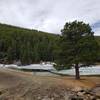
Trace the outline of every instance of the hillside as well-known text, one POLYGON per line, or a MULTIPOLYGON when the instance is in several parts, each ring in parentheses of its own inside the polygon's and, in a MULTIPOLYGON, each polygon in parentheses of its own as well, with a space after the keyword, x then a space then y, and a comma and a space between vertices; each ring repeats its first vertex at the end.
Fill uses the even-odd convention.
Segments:
POLYGON ((95 38, 99 44, 100 46, 100 36, 95 36, 95 38))
POLYGON ((58 35, 53 34, 39 31, 35 30, 31 30, 23 28, 13 26, 2 24, 0 24, 0 62, 7 63, 13 63, 15 61, 19 61, 19 60, 23 63, 21 64, 37 63, 41 61, 53 61, 54 59, 54 52, 57 45, 57 41, 59 37, 58 35))
MULTIPOLYGON (((13 63, 17 61, 21 61, 22 65, 23 64, 38 63, 42 61, 52 61, 52 62, 56 60, 57 53, 58 51, 59 45, 58 41, 60 37, 59 35, 51 34, 53 33, 48 33, 36 30, 27 29, 4 24, 0 24, 0 63, 13 63)), ((100 36, 95 36, 96 39, 99 44, 100 44, 100 36)))

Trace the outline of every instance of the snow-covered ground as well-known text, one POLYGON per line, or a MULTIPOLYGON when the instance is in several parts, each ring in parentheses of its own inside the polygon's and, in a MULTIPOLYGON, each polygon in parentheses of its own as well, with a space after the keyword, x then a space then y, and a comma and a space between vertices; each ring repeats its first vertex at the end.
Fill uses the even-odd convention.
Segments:
MULTIPOLYGON (((80 71, 80 75, 100 75, 100 65, 96 65, 98 66, 85 67, 82 67, 78 70, 80 71)), ((63 70, 56 72, 60 74, 71 75, 75 75, 75 69, 73 68, 74 69, 63 70)))
POLYGON ((17 68, 22 69, 32 69, 37 70, 35 69, 40 70, 38 69, 47 70, 56 70, 53 66, 52 64, 30 64, 32 65, 20 66, 17 68))
POLYGON ((4 64, 0 64, 0 68, 4 67, 4 64))
POLYGON ((18 66, 14 64, 0 64, 0 68, 10 68, 8 67, 18 68, 18 66))
POLYGON ((0 67, 5 68, 12 68, 23 69, 27 69, 32 70, 30 69, 37 70, 41 70, 39 69, 46 70, 51 70, 49 71, 53 70, 56 70, 53 66, 52 64, 32 64, 24 66, 18 66, 14 64, 4 65, 5 64, 0 64, 0 67))

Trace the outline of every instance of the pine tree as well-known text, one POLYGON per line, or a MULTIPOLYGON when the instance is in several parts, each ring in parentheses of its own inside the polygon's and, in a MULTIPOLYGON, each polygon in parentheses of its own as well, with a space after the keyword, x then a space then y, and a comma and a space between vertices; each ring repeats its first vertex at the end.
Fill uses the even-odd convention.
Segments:
POLYGON ((93 34, 92 30, 89 24, 86 24, 82 22, 74 21, 75 22, 70 22, 65 24, 64 29, 61 30, 62 34, 60 42, 61 42, 61 47, 60 58, 60 62, 61 64, 66 66, 67 65, 74 65, 76 73, 76 79, 80 79, 79 70, 79 66, 80 64, 87 65, 93 64, 96 60, 98 55, 98 51, 99 47, 96 41, 95 42, 94 33, 93 34))

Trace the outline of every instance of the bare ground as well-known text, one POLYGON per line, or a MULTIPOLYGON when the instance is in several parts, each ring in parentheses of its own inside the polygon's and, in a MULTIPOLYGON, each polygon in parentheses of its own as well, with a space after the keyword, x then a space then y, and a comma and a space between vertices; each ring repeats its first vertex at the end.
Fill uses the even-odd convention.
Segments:
POLYGON ((23 72, 9 69, 2 69, 1 67, 0 72, 0 100, 70 100, 66 97, 68 97, 68 95, 72 95, 77 91, 81 89, 90 89, 96 86, 96 85, 100 85, 100 77, 81 77, 81 80, 75 80, 74 77, 64 76, 34 76, 30 73, 23 72))

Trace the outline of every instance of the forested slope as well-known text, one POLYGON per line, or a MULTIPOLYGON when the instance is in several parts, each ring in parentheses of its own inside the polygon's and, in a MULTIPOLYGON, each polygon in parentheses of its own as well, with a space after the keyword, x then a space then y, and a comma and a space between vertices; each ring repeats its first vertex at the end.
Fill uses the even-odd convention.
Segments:
POLYGON ((95 36, 95 38, 99 45, 100 45, 100 36, 95 36))
MULTIPOLYGON (((52 61, 56 60, 57 52, 59 51, 58 48, 59 50, 59 45, 58 41, 60 37, 61 36, 49 33, 39 31, 35 30, 31 30, 23 28, 13 26, 4 24, 0 24, 0 63, 13 63, 15 61, 19 61, 19 59, 22 63, 22 64, 39 63, 41 61, 52 61)), ((100 36, 95 36, 95 38, 100 45, 100 36)))
POLYGON ((58 35, 50 34, 48 33, 35 30, 31 30, 17 27, 12 26, 3 24, 0 24, 0 62, 5 63, 14 63, 12 62, 20 60, 22 63, 23 64, 38 63, 42 60, 43 61, 53 61, 54 59, 54 55, 55 49, 57 45, 57 42, 59 37, 58 35))

